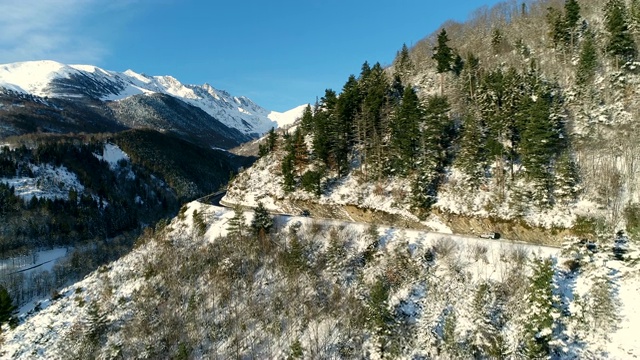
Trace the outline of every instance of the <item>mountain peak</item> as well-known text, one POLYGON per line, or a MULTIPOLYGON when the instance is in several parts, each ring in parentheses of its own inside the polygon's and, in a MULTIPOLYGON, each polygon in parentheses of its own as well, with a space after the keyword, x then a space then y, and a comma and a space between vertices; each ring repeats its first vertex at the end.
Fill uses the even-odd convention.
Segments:
POLYGON ((74 99, 90 99, 106 101, 118 101, 134 96, 148 95, 156 93, 169 95, 189 104, 198 107, 217 120, 250 136, 260 136, 278 124, 269 118, 270 111, 259 106, 245 96, 234 96, 223 90, 218 90, 209 84, 199 85, 184 84, 172 75, 150 76, 138 73, 130 69, 123 72, 105 70, 93 65, 68 65, 49 60, 24 62, 0 65, 0 86, 15 91, 43 97, 74 99))

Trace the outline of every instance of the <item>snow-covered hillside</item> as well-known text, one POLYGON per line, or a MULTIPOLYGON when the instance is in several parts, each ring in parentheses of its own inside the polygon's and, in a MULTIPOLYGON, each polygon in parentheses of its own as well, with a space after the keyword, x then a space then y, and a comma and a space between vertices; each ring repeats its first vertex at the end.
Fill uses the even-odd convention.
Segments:
POLYGON ((159 93, 173 96, 204 111, 211 116, 228 126, 249 135, 260 135, 275 127, 290 122, 290 112, 279 113, 266 110, 245 97, 234 96, 225 91, 216 89, 208 84, 200 85, 187 85, 170 76, 149 76, 129 70, 123 72, 109 71, 90 65, 67 65, 52 61, 31 61, 0 65, 0 86, 15 91, 43 97, 54 97, 71 99, 87 97, 104 101, 115 101, 138 95, 159 93))
MULTIPOLYGON (((291 217, 278 217, 271 239, 276 246, 269 251, 248 235, 229 235, 228 229, 236 216, 232 210, 192 202, 167 227, 148 234, 129 255, 98 270, 76 284, 61 290, 58 299, 43 301, 34 315, 24 317, 17 329, 3 328, 4 343, 0 351, 1 358, 24 359, 74 357, 87 358, 134 358, 197 357, 284 358, 295 355, 310 358, 377 359, 388 356, 401 359, 430 358, 469 358, 499 354, 520 358, 525 355, 532 339, 544 336, 556 359, 625 359, 640 356, 640 344, 631 337, 640 322, 633 308, 638 292, 638 251, 630 249, 620 260, 612 256, 611 248, 604 245, 593 251, 578 241, 566 243, 565 250, 393 228, 377 228, 364 224, 291 217), (543 313, 551 320, 545 327, 530 328, 543 313), (552 276, 541 282, 538 269, 550 269, 552 276), (537 290, 551 291, 551 298, 537 298, 537 290)), ((248 211, 243 214, 249 221, 254 215, 248 211)))

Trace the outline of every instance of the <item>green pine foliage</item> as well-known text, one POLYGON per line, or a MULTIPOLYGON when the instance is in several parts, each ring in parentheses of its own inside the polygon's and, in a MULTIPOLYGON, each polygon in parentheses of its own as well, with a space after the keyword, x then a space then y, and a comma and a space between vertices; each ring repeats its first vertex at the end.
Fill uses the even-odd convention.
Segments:
POLYGON ((265 207, 262 202, 258 202, 258 204, 254 211, 254 216, 251 223, 251 229, 253 233, 257 235, 262 232, 266 233, 270 232, 274 224, 273 219, 271 215, 265 207))
POLYGON ((395 73, 401 78, 406 80, 415 72, 415 67, 410 57, 409 49, 404 43, 401 49, 396 56, 395 65, 395 73))
POLYGON ((259 144, 259 152, 258 156, 261 157, 265 156, 275 150, 277 143, 278 138, 278 134, 275 132, 274 128, 271 128, 267 135, 265 143, 261 144, 259 144))
POLYGON ((296 183, 295 180, 295 160, 296 156, 295 151, 295 147, 293 143, 293 138, 290 136, 285 136, 285 149, 286 153, 282 161, 281 166, 281 170, 283 177, 283 188, 285 192, 292 192, 295 188, 296 183))
POLYGON ((408 170, 414 169, 416 165, 416 158, 418 154, 420 142, 420 127, 423 120, 423 111, 416 93, 411 87, 407 87, 404 92, 401 104, 398 109, 391 126, 392 142, 393 148, 398 157, 394 163, 394 168, 400 173, 404 173, 408 170))
POLYGON ((446 29, 442 29, 437 38, 437 45, 433 50, 433 54, 432 58, 437 62, 436 69, 437 73, 442 74, 451 71, 451 65, 454 59, 453 50, 448 46, 449 38, 447 34, 446 29))
POLYGON ((485 176, 485 172, 487 165, 486 142, 485 131, 479 118, 472 114, 468 114, 463 118, 462 133, 460 140, 459 150, 454 164, 468 176, 470 186, 477 187, 485 176))
POLYGON ((536 259, 533 263, 533 273, 530 279, 530 284, 527 296, 527 301, 529 306, 525 324, 524 349, 524 354, 527 358, 536 359, 548 358, 551 352, 551 347, 550 343, 553 337, 554 325, 554 316, 557 312, 556 305, 553 294, 553 280, 554 272, 551 259, 536 259))
POLYGON ((604 9, 605 17, 605 27, 609 34, 606 50, 615 58, 618 65, 621 60, 624 63, 633 60, 637 54, 636 45, 630 32, 628 15, 626 6, 624 1, 620 0, 609 0, 605 5, 604 9))
POLYGON ((319 170, 309 170, 302 175, 301 180, 301 185, 304 190, 313 194, 316 196, 320 196, 322 193, 322 182, 323 172, 319 170))
POLYGON ((244 215, 243 209, 239 206, 234 206, 234 216, 228 221, 227 226, 227 230, 229 238, 236 239, 242 241, 246 236, 248 231, 246 223, 246 218, 244 215))
POLYGON ((598 64, 598 55, 594 40, 594 35, 590 32, 585 33, 585 39, 582 45, 577 69, 576 70, 576 79, 578 85, 587 85, 591 83, 595 75, 598 64))
POLYGON ((1 327, 5 324, 10 321, 16 308, 10 295, 4 286, 0 285, 0 333, 1 331, 1 327))

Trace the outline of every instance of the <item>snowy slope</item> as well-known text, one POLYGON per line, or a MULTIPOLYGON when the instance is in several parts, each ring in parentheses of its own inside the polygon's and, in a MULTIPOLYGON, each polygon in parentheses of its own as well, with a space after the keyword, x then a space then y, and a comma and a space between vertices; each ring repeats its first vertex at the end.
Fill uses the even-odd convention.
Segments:
POLYGON ((304 111, 308 104, 304 104, 295 108, 282 113, 274 111, 268 114, 268 118, 277 123, 279 128, 290 127, 296 120, 300 119, 304 111))
MULTIPOLYGON (((241 290, 237 299, 223 294, 215 279, 226 281, 225 273, 238 276, 238 261, 251 256, 237 248, 203 267, 191 262, 203 256, 217 256, 216 245, 224 248, 226 229, 234 211, 192 202, 164 233, 142 242, 129 255, 89 275, 82 281, 62 290, 60 300, 41 302, 42 310, 28 317, 15 329, 3 329, 4 341, 0 357, 18 359, 53 358, 74 354, 98 358, 123 357, 169 357, 178 350, 165 341, 179 342, 197 358, 206 358, 213 353, 225 359, 239 353, 244 358, 287 358, 294 339, 298 340, 307 358, 337 358, 344 343, 349 343, 349 358, 381 359, 377 333, 359 325, 349 328, 349 315, 338 306, 338 317, 323 313, 304 317, 307 302, 316 292, 333 291, 331 301, 339 302, 346 297, 367 298, 367 287, 386 275, 395 285, 390 288, 385 308, 390 311, 400 329, 411 330, 392 339, 400 341, 395 358, 421 358, 444 351, 438 358, 449 358, 452 349, 446 347, 445 324, 449 314, 455 314, 456 324, 452 331, 459 342, 483 345, 487 323, 495 310, 506 322, 497 329, 504 342, 503 348, 519 359, 527 304, 526 276, 531 274, 529 265, 534 258, 552 258, 554 297, 567 309, 553 321, 553 345, 558 359, 595 358, 622 359, 640 356, 638 344, 630 334, 637 330, 640 319, 631 309, 637 300, 638 278, 638 261, 613 261, 606 251, 579 255, 580 248, 568 247, 561 254, 559 249, 391 228, 379 228, 376 254, 364 268, 358 260, 369 244, 367 224, 285 217, 277 221, 283 235, 298 230, 312 241, 308 260, 326 258, 320 278, 294 277, 294 282, 267 265, 255 272, 251 285, 241 290), (613 315, 590 309, 595 299, 586 292, 604 274, 615 290, 611 295, 623 322, 589 326, 613 315), (206 229, 201 236, 195 235, 194 220, 196 212, 205 218, 206 229), (86 340, 93 331, 104 332, 99 349, 86 340), (569 271, 564 264, 570 259, 581 259, 582 271, 569 271), (179 326, 181 339, 170 338, 172 326, 179 326), (289 293, 292 297, 294 312, 282 303, 289 293), (169 298, 174 286, 181 299, 169 298), (97 317, 91 314, 96 307, 104 315, 97 317), (234 344, 233 337, 240 335, 244 341, 234 344), (185 305, 173 308, 174 300, 185 305), (409 269, 412 276, 402 276, 409 269)), ((470 354, 460 347, 455 358, 471 358, 470 354)), ((324 306, 311 302, 310 308, 324 306)), ((248 221, 253 214, 245 212, 248 221)))
POLYGON ((278 120, 286 124, 295 113, 277 113, 264 109, 245 97, 234 96, 222 90, 217 90, 208 84, 200 85, 187 85, 170 76, 149 76, 129 70, 122 72, 109 71, 90 65, 67 65, 52 61, 32 61, 0 65, 0 86, 11 90, 43 97, 74 98, 90 98, 105 101, 115 101, 138 95, 159 93, 173 96, 204 111, 227 126, 237 129, 248 135, 261 135, 273 127, 278 127, 278 120))

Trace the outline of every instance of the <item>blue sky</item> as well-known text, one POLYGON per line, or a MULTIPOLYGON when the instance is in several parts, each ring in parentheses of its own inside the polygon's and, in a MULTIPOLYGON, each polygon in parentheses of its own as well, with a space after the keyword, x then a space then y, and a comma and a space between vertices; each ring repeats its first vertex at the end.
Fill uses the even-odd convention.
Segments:
POLYGON ((395 1, 359 0, 289 1, 141 0, 0 0, 0 63, 48 59, 70 64, 93 64, 109 70, 122 71, 129 69, 149 75, 172 75, 184 83, 197 84, 207 83, 236 95, 244 95, 267 109, 284 111, 304 103, 312 102, 328 88, 339 91, 349 75, 358 73, 363 62, 389 64, 404 42, 410 46, 434 31, 447 19, 463 21, 477 8, 497 4, 498 0, 457 0, 453 1, 401 0, 395 1))

